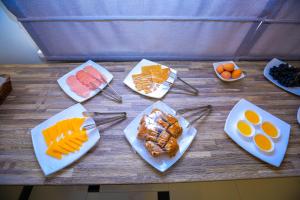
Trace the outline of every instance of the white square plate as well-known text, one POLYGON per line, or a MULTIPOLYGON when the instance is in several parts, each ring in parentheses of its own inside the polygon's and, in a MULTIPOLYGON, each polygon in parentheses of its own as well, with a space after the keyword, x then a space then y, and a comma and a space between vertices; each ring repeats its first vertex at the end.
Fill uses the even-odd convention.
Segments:
POLYGON ((177 117, 178 120, 183 129, 183 133, 178 139, 179 149, 176 155, 170 158, 169 156, 165 155, 160 156, 156 158, 152 156, 147 150, 144 145, 144 141, 137 138, 138 129, 140 121, 145 114, 150 114, 153 109, 155 108, 159 109, 164 112, 175 116, 176 111, 164 103, 160 101, 158 101, 147 108, 134 119, 124 130, 125 135, 127 139, 132 146, 135 151, 146 161, 155 168, 161 172, 165 171, 173 165, 184 153, 190 145, 196 135, 197 131, 193 126, 187 127, 189 122, 182 117, 177 117))
POLYGON ((57 80, 58 83, 65 93, 75 100, 75 101, 80 102, 86 101, 88 99, 94 96, 108 85, 106 84, 101 84, 98 88, 98 89, 91 91, 89 96, 85 98, 78 95, 74 92, 71 90, 66 81, 69 76, 74 75, 80 70, 81 70, 86 66, 90 65, 92 66, 105 76, 107 83, 111 82, 112 78, 113 80, 113 75, 107 70, 103 67, 96 63, 90 60, 86 62, 77 67, 63 76, 57 80))
MULTIPOLYGON (((93 129, 88 131, 88 141, 83 144, 79 151, 70 154, 65 156, 60 160, 54 158, 46 154, 47 146, 45 142, 44 138, 42 134, 42 130, 49 127, 53 125, 60 120, 77 117, 83 117, 82 112, 87 110, 80 104, 76 104, 72 106, 55 115, 47 120, 38 125, 31 130, 31 135, 34 149, 36 157, 45 175, 47 176, 62 169, 75 161, 90 150, 97 142, 100 138, 100 135, 97 129, 93 129)), ((84 124, 96 124, 92 118, 88 118, 84 124)))
MULTIPOLYGON (((230 112, 226 120, 224 130, 230 138, 234 141, 240 146, 254 156, 274 166, 279 167, 284 157, 287 147, 289 139, 290 131, 290 125, 255 105, 244 99, 241 99, 233 108, 230 112), (241 135, 238 132, 236 126, 238 120, 243 119, 244 110, 245 111, 249 109, 253 110, 258 113, 261 117, 263 121, 269 121, 276 125, 279 130, 281 135, 278 141, 273 140, 275 148, 273 154, 266 154, 262 152, 257 148, 252 140, 248 141, 243 139, 241 135)), ((255 131, 262 133, 262 131, 259 127, 255 127, 255 131)))
POLYGON ((274 66, 278 66, 283 63, 286 63, 276 58, 273 58, 266 66, 264 69, 264 75, 268 80, 276 85, 281 88, 285 90, 298 96, 300 96, 300 87, 286 87, 282 85, 269 74, 270 69, 274 66))
MULTIPOLYGON (((161 98, 167 93, 170 88, 170 86, 161 84, 156 90, 152 92, 147 94, 142 91, 138 91, 136 88, 134 83, 132 77, 133 74, 137 74, 141 73, 141 69, 143 66, 156 65, 161 65, 162 68, 168 68, 167 66, 144 59, 143 59, 132 69, 124 80, 123 83, 136 92, 149 97, 156 98, 160 99, 161 98)), ((174 83, 175 79, 171 77, 170 76, 167 80, 168 82, 173 83, 174 83)), ((177 71, 171 68, 170 69, 170 70, 172 73, 177 74, 177 71)))
POLYGON ((226 82, 230 82, 239 80, 245 77, 246 76, 245 73, 242 73, 240 77, 236 79, 225 79, 216 71, 217 67, 221 64, 230 63, 234 64, 235 67, 234 68, 235 70, 240 68, 232 61, 221 61, 223 62, 219 62, 213 63, 214 70, 217 76, 222 80, 226 82))

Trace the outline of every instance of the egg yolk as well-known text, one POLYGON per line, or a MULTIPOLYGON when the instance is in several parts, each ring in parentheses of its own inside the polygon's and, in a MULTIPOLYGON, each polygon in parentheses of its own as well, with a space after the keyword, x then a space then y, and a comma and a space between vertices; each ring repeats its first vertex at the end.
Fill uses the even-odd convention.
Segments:
POLYGON ((245 116, 248 121, 254 124, 258 124, 260 119, 259 116, 256 112, 249 110, 245 112, 245 116))
POLYGON ((261 134, 256 134, 258 135, 255 135, 254 139, 256 143, 259 148, 265 151, 267 151, 271 150, 272 146, 272 144, 270 140, 265 136, 261 134))
POLYGON ((277 137, 278 133, 278 132, 275 126, 269 122, 265 122, 262 124, 262 128, 265 133, 271 137, 277 137))
POLYGON ((242 134, 246 136, 250 136, 252 131, 252 129, 249 124, 248 124, 244 121, 239 121, 237 125, 237 127, 242 134))

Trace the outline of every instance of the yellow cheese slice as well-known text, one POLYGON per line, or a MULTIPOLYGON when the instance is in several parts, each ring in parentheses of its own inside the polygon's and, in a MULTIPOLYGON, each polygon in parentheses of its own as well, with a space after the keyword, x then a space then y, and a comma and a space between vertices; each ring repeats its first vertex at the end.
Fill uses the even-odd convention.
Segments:
POLYGON ((74 133, 73 134, 76 139, 80 141, 85 142, 89 139, 88 138, 87 134, 85 130, 81 131, 78 131, 74 133))
POLYGON ((48 147, 51 141, 52 141, 51 134, 51 128, 52 127, 48 128, 42 131, 42 133, 44 137, 45 143, 46 141, 46 143, 48 147))
POLYGON ((69 141, 79 148, 82 146, 82 142, 79 141, 75 139, 75 137, 73 135, 69 135, 68 137, 67 135, 65 139, 69 141))
POLYGON ((79 146, 73 143, 69 140, 66 138, 63 139, 65 143, 66 144, 72 148, 73 150, 78 151, 80 149, 79 146))
POLYGON ((62 126, 62 124, 63 123, 59 122, 55 124, 57 125, 53 126, 56 128, 57 132, 58 136, 59 135, 63 134, 64 130, 62 126))
POLYGON ((60 160, 62 157, 61 153, 58 152, 53 150, 52 148, 48 148, 46 152, 46 154, 50 156, 60 160))
POLYGON ((62 140, 58 142, 58 145, 66 150, 70 152, 73 152, 73 154, 76 150, 71 147, 67 144, 66 144, 64 140, 62 140))
POLYGON ((74 134, 70 135, 69 134, 68 138, 70 141, 77 145, 81 147, 83 142, 79 140, 77 140, 75 136, 74 135, 74 134))
POLYGON ((83 125, 85 118, 73 118, 73 120, 71 122, 72 126, 71 124, 72 128, 73 129, 71 130, 76 131, 80 130, 82 125, 83 125))
POLYGON ((81 130, 81 126, 82 126, 86 118, 71 118, 69 119, 61 120, 52 126, 45 129, 42 132, 45 141, 48 147, 47 151, 46 149, 46 154, 57 159, 61 159, 62 158, 62 154, 67 155, 72 152, 73 153, 81 149, 82 144, 88 140, 88 136, 86 130, 81 130))
POLYGON ((58 145, 57 142, 53 142, 51 146, 48 148, 51 148, 55 151, 60 152, 58 153, 65 154, 66 155, 70 153, 70 152, 58 145))
POLYGON ((64 135, 66 135, 70 129, 68 126, 68 121, 70 120, 67 119, 65 120, 61 120, 63 121, 58 122, 57 126, 59 126, 59 128, 64 135))
POLYGON ((148 66, 143 66, 141 70, 142 70, 142 73, 147 74, 152 72, 153 71, 160 71, 161 69, 161 65, 150 65, 148 66))

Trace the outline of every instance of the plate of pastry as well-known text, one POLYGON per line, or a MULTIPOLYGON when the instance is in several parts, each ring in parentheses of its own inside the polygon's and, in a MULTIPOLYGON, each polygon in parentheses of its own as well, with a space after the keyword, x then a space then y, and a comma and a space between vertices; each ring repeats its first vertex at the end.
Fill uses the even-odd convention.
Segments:
POLYGON ((271 82, 282 89, 294 94, 298 96, 300 96, 300 67, 295 67, 291 65, 276 58, 273 58, 266 66, 264 69, 264 76, 271 82))
POLYGON ((89 60, 69 72, 57 80, 58 83, 62 89, 65 93, 76 101, 81 102, 85 101, 94 96, 106 87, 110 83, 113 78, 113 76, 110 72, 100 65, 90 60, 89 60))
POLYGON ((188 121, 181 116, 175 114, 177 112, 162 101, 158 101, 147 108, 136 117, 124 130, 125 136, 135 151, 147 162, 152 166, 161 172, 164 172, 180 159, 192 142, 198 132, 194 127, 190 126, 188 121))
POLYGON ((279 167, 283 159, 288 145, 290 133, 291 126, 287 123, 259 107, 244 99, 241 99, 233 108, 230 112, 226 120, 224 130, 230 138, 245 150, 254 156, 274 166, 279 167))
POLYGON ((82 127, 86 125, 95 125, 94 119, 85 117, 81 114, 87 110, 80 104, 76 104, 64 110, 38 125, 31 130, 31 134, 35 155, 45 175, 47 176, 60 170, 74 162, 90 150, 97 142, 100 138, 100 135, 97 129, 84 130, 82 127))
POLYGON ((149 60, 143 59, 132 69, 124 80, 123 83, 136 92, 146 96, 159 99, 163 97, 169 90, 172 85, 176 79, 177 75, 177 71, 169 67, 149 60))

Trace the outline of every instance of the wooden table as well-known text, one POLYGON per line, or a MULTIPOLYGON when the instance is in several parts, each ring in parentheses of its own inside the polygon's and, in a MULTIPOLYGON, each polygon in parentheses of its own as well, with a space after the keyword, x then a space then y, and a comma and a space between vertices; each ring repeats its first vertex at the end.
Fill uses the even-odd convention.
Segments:
MULTIPOLYGON (((164 64, 170 65, 176 69, 181 77, 198 88, 200 92, 198 96, 191 96, 180 93, 178 89, 174 88, 162 100, 175 109, 191 106, 213 104, 213 112, 201 122, 195 124, 198 133, 191 146, 182 158, 172 167, 164 173, 158 172, 137 155, 133 151, 123 134, 123 130, 134 117, 156 100, 144 97, 134 92, 123 84, 123 79, 136 62, 100 63, 113 73, 114 77, 112 85, 123 96, 123 104, 117 104, 101 94, 82 104, 90 111, 127 111, 128 119, 101 133, 101 139, 95 147, 79 160, 70 166, 51 176, 46 178, 43 174, 34 154, 31 138, 29 130, 50 117, 76 103, 61 90, 56 81, 60 77, 75 67, 77 63, 59 63, 35 65, 0 65, 0 73, 10 74, 12 78, 13 90, 4 103, 0 107, 0 184, 98 184, 163 183, 242 179, 296 176, 300 176, 300 127, 296 119, 297 110, 300 105, 300 98, 282 90, 266 80, 262 74, 266 62, 237 62, 249 74, 244 80, 226 84, 217 78, 212 68, 212 62, 164 62, 164 64), (292 125, 288 149, 283 162, 279 168, 273 167, 252 156, 235 144, 223 131, 225 120, 230 110, 241 98, 245 98, 292 125)), ((299 67, 300 62, 289 62, 299 67)))

